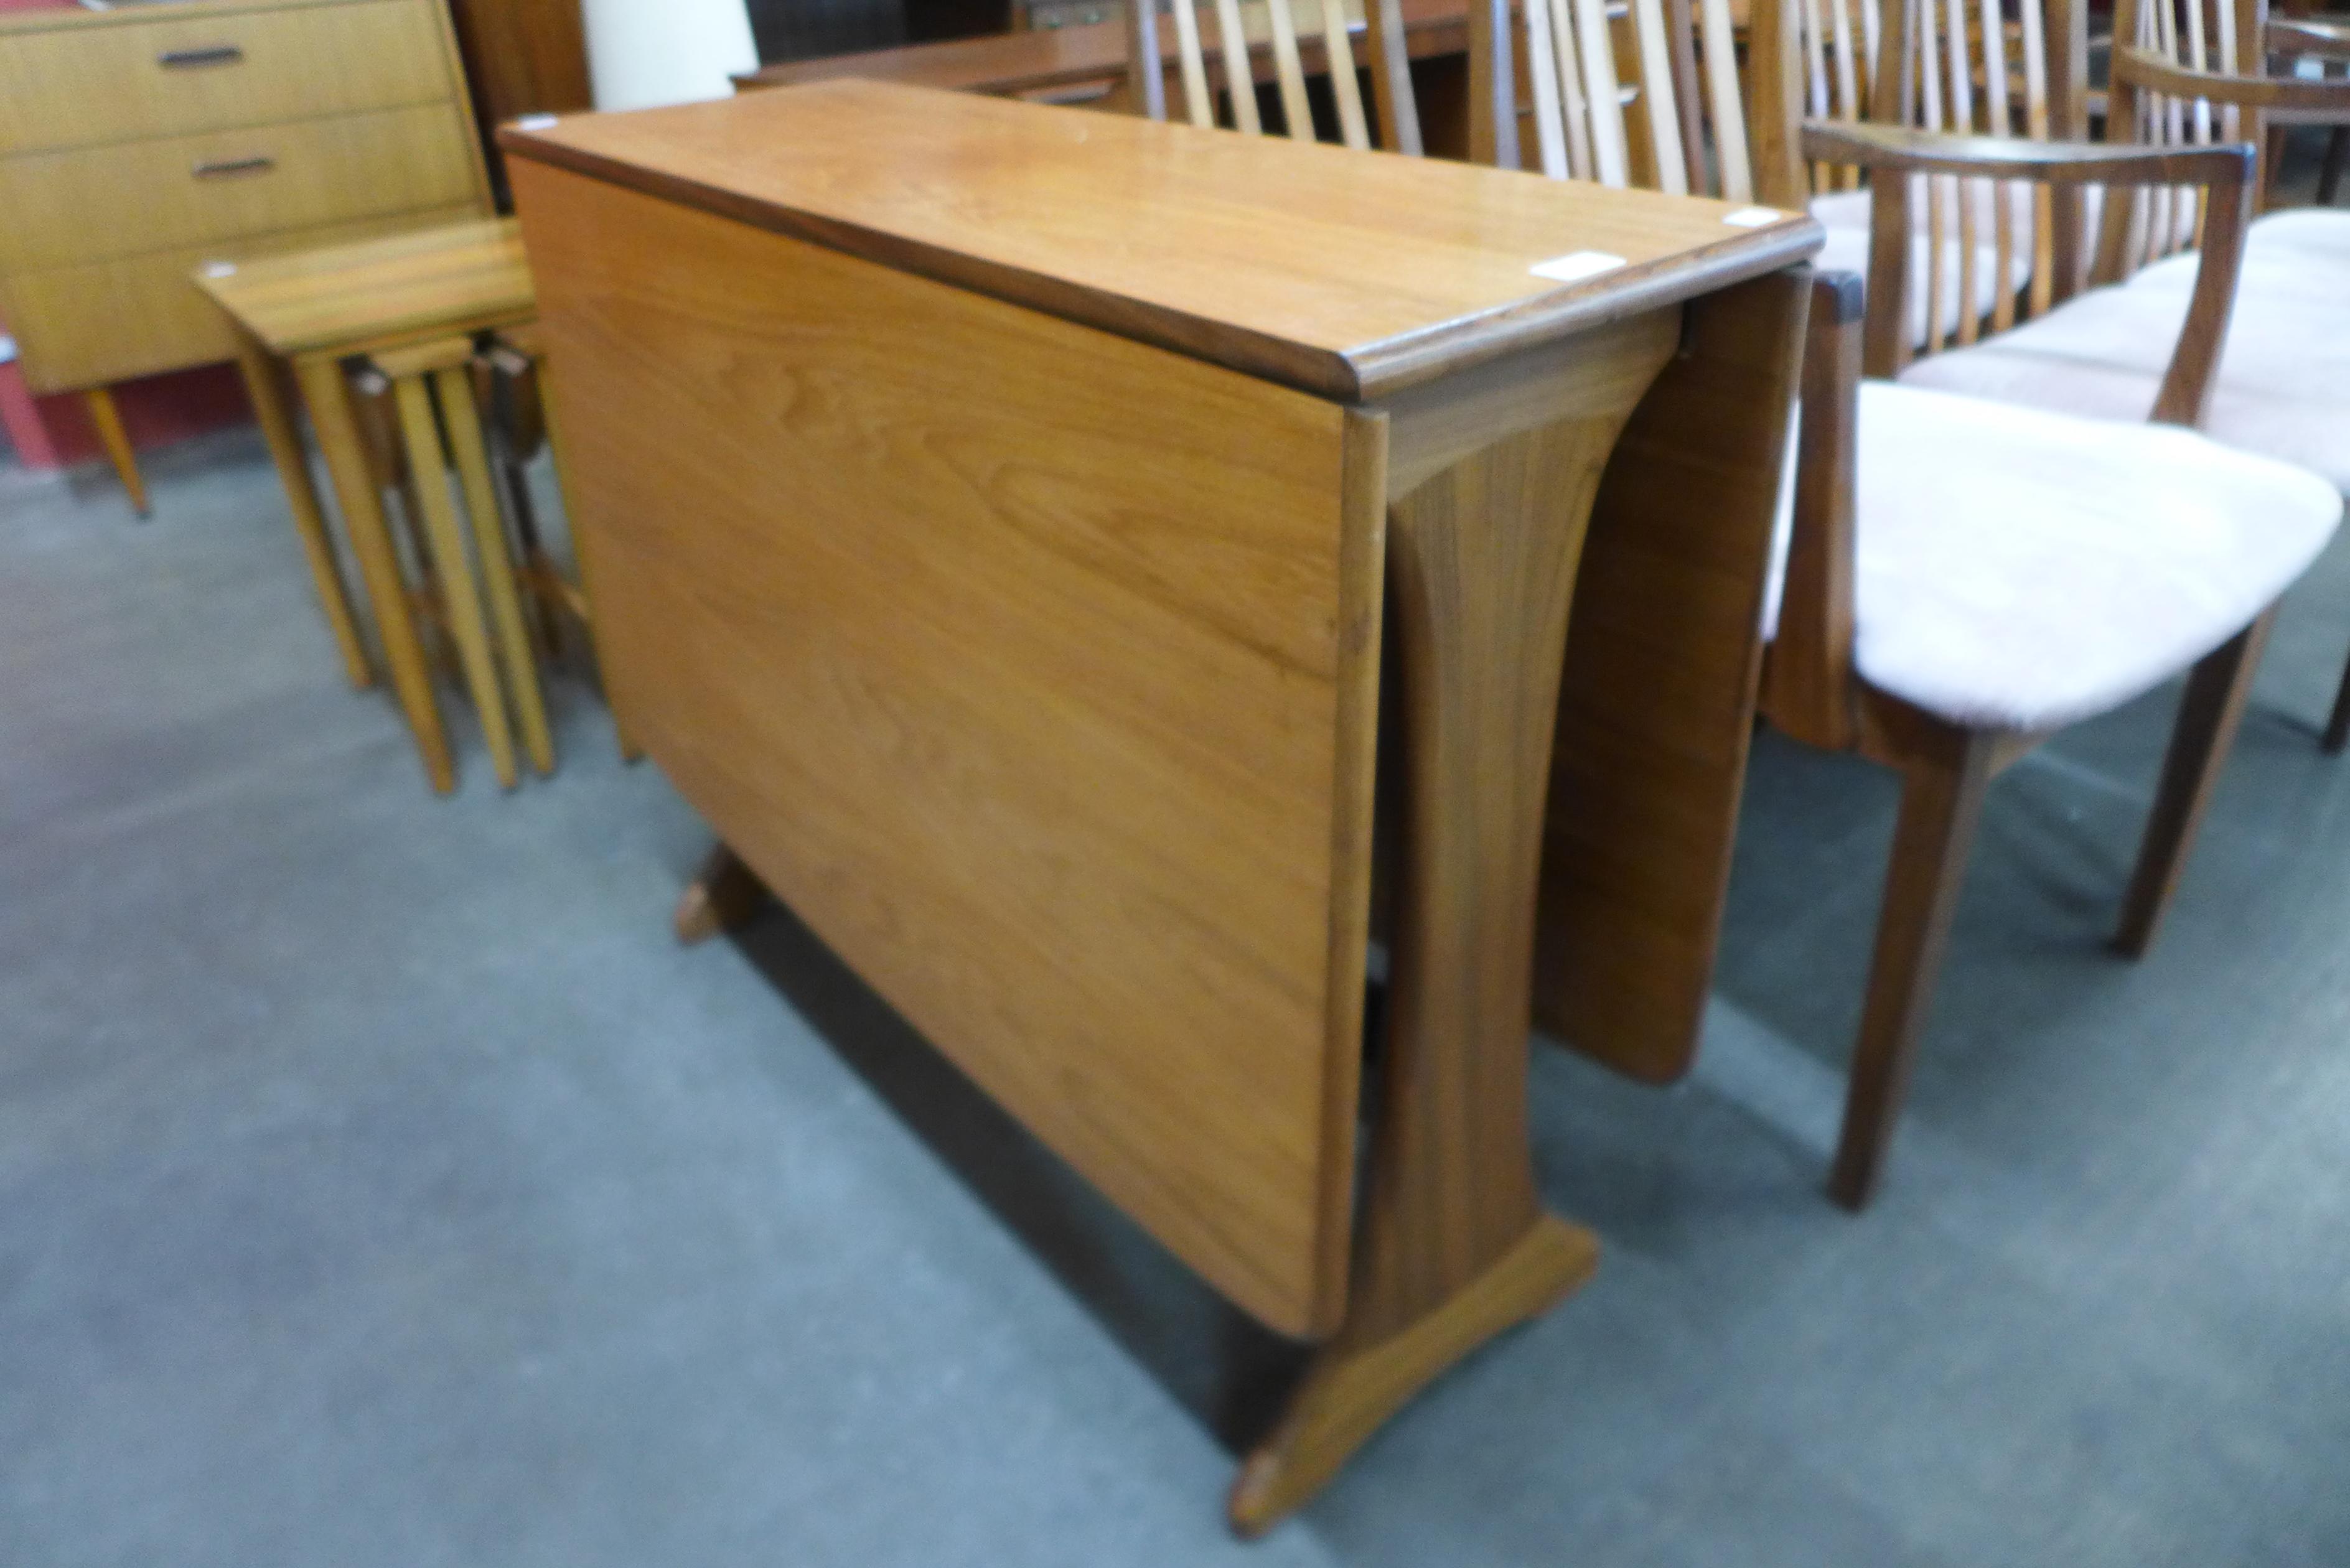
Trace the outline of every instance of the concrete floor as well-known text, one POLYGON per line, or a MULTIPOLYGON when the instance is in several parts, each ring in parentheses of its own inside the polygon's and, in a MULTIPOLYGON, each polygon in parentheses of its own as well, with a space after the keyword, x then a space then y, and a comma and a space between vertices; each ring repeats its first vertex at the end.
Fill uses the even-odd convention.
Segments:
POLYGON ((1857 1221, 1817 1196, 1891 819, 1892 782, 1864 763, 1760 742, 1712 1029, 1695 1080, 1659 1093, 1538 1048, 1533 1119, 1547 1199, 1607 1238, 1599 1278, 1562 1310, 1482 1351, 1389 1426, 1305 1515, 1249 1547, 1219 1522, 1232 1454, 1296 1366, 1293 1352, 1243 1323, 1007 1123, 779 912, 732 942, 681 951, 664 919, 703 835, 653 769, 618 764, 608 723, 576 677, 557 683, 562 771, 504 797, 470 738, 458 797, 432 798, 387 698, 344 688, 266 461, 244 437, 193 444, 155 462, 156 522, 139 526, 103 474, 55 484, 0 469, 0 1564, 49 1565, 629 1565, 1611 1564, 2339 1568, 2350 1561, 2350 772, 2311 743, 2350 637, 2350 545, 2338 546, 2289 606, 2238 754, 2160 950, 2135 968, 2102 950, 2175 692, 2076 731, 1998 785, 1887 1194, 1857 1221))

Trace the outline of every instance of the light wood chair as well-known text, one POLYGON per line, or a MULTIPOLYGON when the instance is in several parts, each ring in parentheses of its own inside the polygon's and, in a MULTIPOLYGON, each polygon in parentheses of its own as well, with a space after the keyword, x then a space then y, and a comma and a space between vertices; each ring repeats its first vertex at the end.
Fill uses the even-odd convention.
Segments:
MULTIPOLYGON (((1835 120, 1797 130, 1805 35, 1793 0, 1757 0, 1751 14, 1758 109, 1748 141, 1769 161, 1744 187, 1800 203, 1824 164, 1867 169, 1873 194, 1866 312, 1851 275, 1825 275, 1815 293, 1782 581, 1766 611, 1762 710, 1778 728, 1815 746, 1856 752, 1901 772, 1904 790, 1830 1195, 1855 1209, 1878 1188, 1989 781, 2062 726, 2111 709, 2191 667, 2190 682, 2124 909, 2118 946, 2141 954, 2154 936, 2234 729, 2274 602, 2331 535, 2341 507, 2321 481, 2284 465, 2231 452, 2188 430, 2208 401, 2250 210, 2249 150, 2105 148, 1835 120), (1915 222, 1911 198, 1922 191, 1970 253, 1975 217, 1984 218, 1996 258, 2029 257, 2049 306, 2065 286, 2071 193, 2093 180, 2118 189, 2186 187, 2210 192, 2189 330, 2176 337, 2152 426, 2052 415, 1860 377, 1864 354, 1896 369, 1914 352, 1907 296, 1918 245, 1940 249, 1944 234, 1915 222)), ((1978 81, 2009 79, 2002 58, 1980 75, 1934 40, 1969 37, 1963 11, 1908 0, 1886 17, 1874 97, 1897 110, 1925 97, 1926 82, 1950 84, 1945 124, 2030 123, 2030 101, 1980 105, 1969 94, 1978 81)), ((1580 48, 1593 171, 1623 183, 1598 150, 1622 129, 1622 96, 1606 91, 1605 52, 1580 48)), ((1576 0, 1537 0, 1550 15, 1527 29, 1535 56, 1600 34, 1576 0)), ((1681 117, 1663 98, 1693 90, 1687 65, 1643 72, 1649 135, 1681 117)), ((1562 69, 1547 89, 1533 67, 1537 123, 1573 111, 1562 69)), ((1572 172, 1575 138, 1565 124, 1540 137, 1547 172, 1572 172)), ((1732 82, 1708 88, 1715 123, 1731 119, 1732 82)), ((1720 169, 1738 140, 1716 136, 1710 161, 1720 169)), ((1488 26, 1508 26, 1498 0, 1488 26)))
POLYGON ((449 631, 501 785, 511 789, 518 780, 508 695, 533 766, 542 774, 552 772, 555 761, 551 733, 470 379, 474 348, 469 337, 455 337, 369 356, 367 369, 386 384, 399 423, 411 513, 420 527, 442 620, 449 631), (452 466, 470 528, 470 541, 449 484, 452 466))
MULTIPOLYGON (((1373 145, 1344 0, 1317 0, 1310 16, 1290 0, 1259 0, 1244 9, 1238 0, 1212 0, 1216 45, 1209 47, 1196 0, 1166 0, 1169 19, 1159 21, 1155 0, 1139 0, 1126 6, 1129 38, 1129 95, 1136 109, 1154 119, 1167 119, 1167 47, 1171 31, 1175 66, 1188 123, 1214 128, 1221 113, 1232 129, 1256 135, 1266 130, 1256 90, 1258 55, 1269 55, 1285 133, 1298 140, 1318 140, 1308 76, 1327 79, 1339 138, 1349 148, 1365 151, 1373 145), (1219 66, 1224 83, 1220 91, 1211 80, 1219 66), (1250 15, 1262 13, 1262 27, 1249 27, 1250 15)), ((1419 116, 1409 69, 1399 0, 1364 0, 1366 43, 1380 146, 1416 157, 1422 152, 1419 116)))

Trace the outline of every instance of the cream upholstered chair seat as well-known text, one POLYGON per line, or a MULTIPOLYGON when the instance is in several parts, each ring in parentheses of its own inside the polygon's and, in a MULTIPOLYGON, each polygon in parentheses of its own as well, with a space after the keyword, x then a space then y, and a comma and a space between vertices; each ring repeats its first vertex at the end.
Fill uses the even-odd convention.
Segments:
MULTIPOLYGON (((1859 387, 1855 576, 1855 666, 1870 685, 1960 724, 2027 732, 2053 729, 2107 711, 2172 677, 2238 633, 2300 576, 2330 538, 2342 513, 2342 496, 2317 476, 2177 428, 2060 414, 1873 379, 1859 387)), ((1773 623, 1779 597, 1776 580, 1765 602, 1773 623)))
POLYGON ((2307 208, 2274 213, 2253 220, 2247 239, 2247 254, 2254 256, 2297 251, 2329 259, 2337 265, 2350 265, 2350 210, 2307 208))
MULTIPOLYGON (((2089 291, 2041 317, 1986 343, 1919 361, 1903 374, 1902 384, 2107 419, 2142 421, 2150 410, 2187 311, 2197 256, 2190 254, 2143 269, 2128 285, 2089 291)), ((2313 297, 2301 290, 2287 259, 2272 251, 2246 263, 2216 384, 2202 429, 2221 443, 2299 464, 2350 492, 2350 298, 2313 297)))

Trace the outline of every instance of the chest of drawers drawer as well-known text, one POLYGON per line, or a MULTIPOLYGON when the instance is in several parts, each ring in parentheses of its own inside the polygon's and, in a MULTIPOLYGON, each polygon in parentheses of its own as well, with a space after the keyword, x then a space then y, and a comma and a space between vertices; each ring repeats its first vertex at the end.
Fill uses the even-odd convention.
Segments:
POLYGON ((315 226, 380 213, 456 204, 473 196, 473 176, 465 122, 445 104, 0 160, 0 211, 9 217, 0 234, 0 271, 19 272, 141 254, 260 233, 315 226))
POLYGON ((417 103, 449 97, 450 70, 442 34, 432 11, 409 0, 371 0, 115 26, 26 32, 8 40, 0 84, 0 154, 113 143, 417 103))
POLYGON ((47 329, 24 338, 21 370, 35 392, 48 392, 142 375, 161 365, 194 364, 229 358, 236 349, 225 315, 189 280, 195 268, 209 261, 245 261, 463 222, 478 214, 475 206, 466 203, 427 211, 411 212, 25 274, 0 280, 0 307, 13 319, 38 321, 47 329))

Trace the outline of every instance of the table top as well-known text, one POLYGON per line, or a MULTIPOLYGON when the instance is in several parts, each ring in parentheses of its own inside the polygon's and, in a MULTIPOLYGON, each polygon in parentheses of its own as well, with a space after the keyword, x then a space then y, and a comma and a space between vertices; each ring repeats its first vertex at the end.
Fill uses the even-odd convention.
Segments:
POLYGON ((550 128, 500 132, 508 151, 1343 400, 1371 400, 1539 342, 1691 297, 1804 260, 1823 238, 1810 217, 1534 175, 890 84, 850 80, 812 84, 679 108, 564 119, 550 128))
POLYGON ((470 222, 244 263, 224 273, 220 263, 197 273, 194 282, 273 351, 286 356, 328 350, 357 352, 433 332, 463 333, 531 318, 536 309, 535 293, 517 224, 510 219, 470 222))

